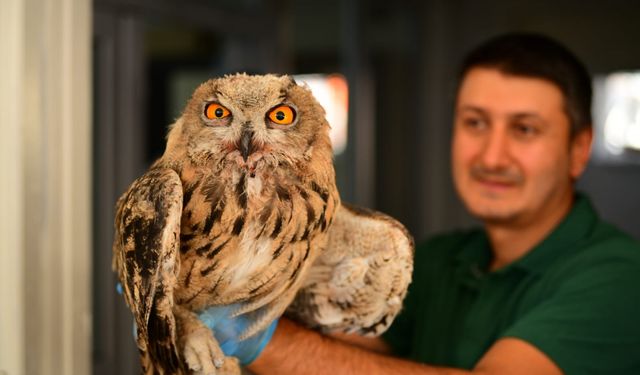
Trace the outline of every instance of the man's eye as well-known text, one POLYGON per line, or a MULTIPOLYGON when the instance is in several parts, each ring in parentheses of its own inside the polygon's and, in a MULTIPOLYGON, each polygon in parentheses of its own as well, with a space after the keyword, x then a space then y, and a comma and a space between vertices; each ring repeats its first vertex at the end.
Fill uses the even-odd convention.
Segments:
POLYGON ((480 130, 485 128, 486 126, 486 121, 480 118, 470 117, 466 118, 462 118, 462 124, 467 128, 475 130, 480 130))
POLYGON ((526 124, 515 124, 513 128, 517 135, 521 136, 530 137, 535 135, 539 133, 538 128, 532 125, 526 124))

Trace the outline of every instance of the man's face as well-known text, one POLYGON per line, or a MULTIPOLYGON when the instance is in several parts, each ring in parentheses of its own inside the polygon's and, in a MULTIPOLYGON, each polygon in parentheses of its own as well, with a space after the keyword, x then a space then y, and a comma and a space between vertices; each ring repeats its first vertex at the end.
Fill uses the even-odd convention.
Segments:
POLYGON ((504 74, 498 70, 487 68, 474 68, 468 72, 461 85, 457 98, 452 149, 452 164, 454 181, 459 194, 471 213, 485 222, 494 223, 527 224, 566 206, 566 200, 572 197, 572 180, 581 174, 588 157, 572 151, 569 120, 564 109, 564 98, 559 88, 545 80, 504 74))

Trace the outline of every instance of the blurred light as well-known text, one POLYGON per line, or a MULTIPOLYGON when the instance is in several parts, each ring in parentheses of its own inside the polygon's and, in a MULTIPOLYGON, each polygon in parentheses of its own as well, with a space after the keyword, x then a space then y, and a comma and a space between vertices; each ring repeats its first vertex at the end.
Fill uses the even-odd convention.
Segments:
POLYGON ((612 154, 619 155, 628 150, 640 150, 640 72, 612 73, 599 79, 600 84, 595 86, 600 88, 599 99, 600 103, 596 103, 595 107, 601 110, 605 116, 603 130, 606 150, 612 154))
POLYGON ((609 112, 606 118, 604 127, 605 145, 608 151, 619 156, 623 151, 625 146, 625 114, 618 108, 612 108, 609 112))
POLYGON ((348 85, 344 76, 337 74, 307 74, 305 75, 294 75, 296 81, 306 84, 326 112, 326 118, 331 127, 330 134, 333 150, 335 155, 341 154, 345 149, 347 145, 348 129, 347 125, 348 117, 348 85))

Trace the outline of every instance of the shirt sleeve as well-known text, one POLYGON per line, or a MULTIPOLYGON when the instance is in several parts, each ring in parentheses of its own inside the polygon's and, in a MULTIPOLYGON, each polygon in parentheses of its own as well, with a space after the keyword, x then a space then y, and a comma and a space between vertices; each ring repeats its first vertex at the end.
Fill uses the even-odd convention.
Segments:
POLYGON ((568 279, 558 285, 557 290, 550 295, 548 299, 519 319, 501 335, 505 337, 517 337, 535 346, 550 358, 567 374, 640 374, 640 262, 632 262, 622 259, 615 259, 602 264, 594 264, 587 270, 575 269, 567 274, 568 279))

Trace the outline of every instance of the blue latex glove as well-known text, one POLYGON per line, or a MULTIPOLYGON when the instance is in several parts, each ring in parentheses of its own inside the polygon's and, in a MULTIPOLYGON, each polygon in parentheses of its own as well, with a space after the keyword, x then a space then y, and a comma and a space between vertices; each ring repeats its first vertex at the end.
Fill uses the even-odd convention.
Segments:
POLYGON ((256 312, 251 312, 235 317, 230 316, 238 307, 238 305, 228 305, 207 308, 199 314, 199 318, 211 329, 223 352, 228 356, 233 356, 239 359, 241 365, 247 365, 254 361, 260 354, 270 340, 277 325, 277 319, 273 322, 264 330, 244 340, 239 340, 238 338, 246 328, 254 322, 257 314, 256 312))
MULTIPOLYGON (((213 333, 221 348, 225 355, 237 357, 242 366, 248 365, 256 359, 266 346, 270 340, 277 325, 278 319, 274 320, 266 329, 244 340, 239 340, 238 337, 250 324, 254 322, 257 312, 251 312, 235 317, 230 317, 233 311, 237 309, 239 305, 228 305, 207 308, 198 315, 201 320, 213 333)), ((117 282, 116 289, 118 294, 122 295, 122 285, 117 282)), ((133 333, 134 339, 137 335, 137 331, 135 321, 133 324, 133 333)))

